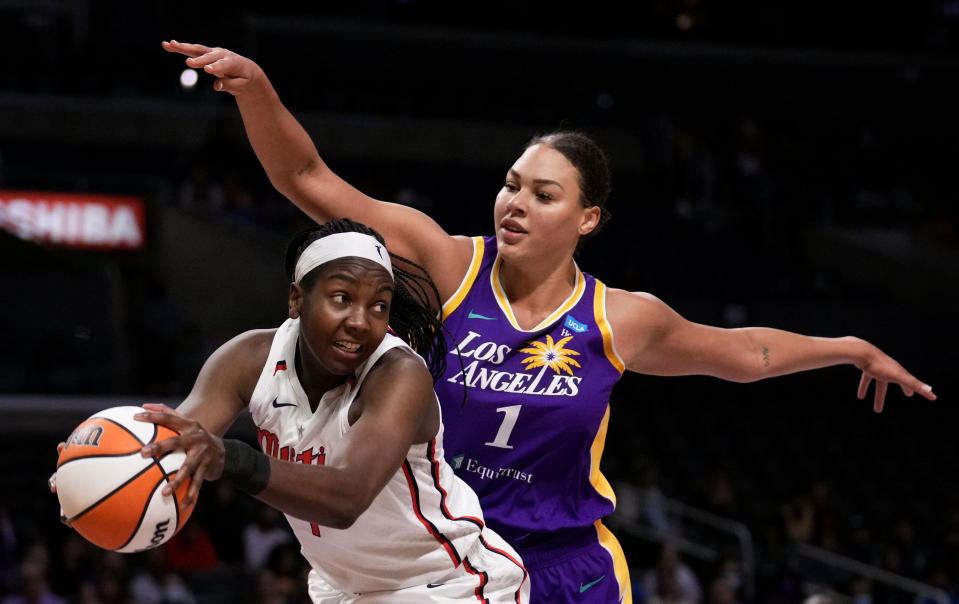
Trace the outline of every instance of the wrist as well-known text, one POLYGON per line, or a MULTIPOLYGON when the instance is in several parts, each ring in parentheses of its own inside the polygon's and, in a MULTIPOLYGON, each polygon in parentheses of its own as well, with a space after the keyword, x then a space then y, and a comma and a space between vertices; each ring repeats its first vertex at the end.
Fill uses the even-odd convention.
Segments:
POLYGON ((236 488, 255 496, 267 486, 270 476, 270 462, 268 457, 242 441, 235 439, 223 439, 224 451, 224 465, 221 478, 230 481, 236 488))
POLYGON ((869 364, 874 357, 875 347, 863 339, 853 336, 845 336, 839 340, 844 344, 843 349, 847 362, 854 365, 860 369, 869 364))
POLYGON ((273 103, 279 100, 278 94, 264 71, 258 67, 249 76, 245 84, 233 91, 233 94, 238 101, 242 99, 243 101, 259 105, 273 103))

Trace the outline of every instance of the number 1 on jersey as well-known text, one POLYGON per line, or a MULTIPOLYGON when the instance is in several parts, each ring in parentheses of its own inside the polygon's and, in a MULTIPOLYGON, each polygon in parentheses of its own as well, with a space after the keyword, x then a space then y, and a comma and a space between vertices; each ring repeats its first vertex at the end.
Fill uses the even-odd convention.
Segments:
POLYGON ((484 443, 487 445, 500 448, 509 449, 514 448, 508 442, 512 431, 516 423, 522 405, 512 405, 514 406, 501 407, 496 409, 497 412, 502 412, 504 416, 502 423, 493 441, 484 443))

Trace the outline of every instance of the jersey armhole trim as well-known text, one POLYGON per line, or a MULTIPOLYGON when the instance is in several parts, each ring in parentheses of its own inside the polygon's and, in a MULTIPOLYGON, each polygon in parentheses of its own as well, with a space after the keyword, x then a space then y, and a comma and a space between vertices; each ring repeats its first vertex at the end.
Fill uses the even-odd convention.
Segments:
POLYGON ((471 238, 473 243, 473 254, 469 268, 458 288, 447 301, 443 303, 441 320, 448 318, 460 305, 470 290, 478 274, 483 259, 485 244, 482 236, 475 236, 471 238))
POLYGON ((616 351, 613 332, 606 315, 606 288, 604 284, 598 280, 595 280, 594 301, 594 316, 598 327, 602 334, 604 351, 607 359, 616 370, 621 374, 625 372, 625 363, 616 351))

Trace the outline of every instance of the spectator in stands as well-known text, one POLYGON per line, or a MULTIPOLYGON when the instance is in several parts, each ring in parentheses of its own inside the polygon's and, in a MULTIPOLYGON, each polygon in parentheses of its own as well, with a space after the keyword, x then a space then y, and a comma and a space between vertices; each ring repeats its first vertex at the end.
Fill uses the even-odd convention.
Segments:
POLYGON ((815 511, 807 493, 800 493, 791 500, 781 506, 781 513, 783 520, 783 525, 787 539, 792 542, 799 543, 811 543, 813 538, 815 523, 815 511))
POLYGON ((0 590, 5 591, 11 589, 17 584, 18 566, 16 562, 19 544, 19 540, 15 526, 7 508, 0 503, 0 590))
POLYGON ((131 597, 136 604, 194 604, 197 600, 189 586, 182 575, 169 571, 164 552, 160 547, 142 552, 141 556, 144 562, 139 569, 133 572, 129 584, 129 589, 131 597))
POLYGON ((247 598, 244 601, 245 604, 298 604, 301 602, 308 604, 310 600, 291 600, 280 588, 280 584, 275 572, 268 568, 263 567, 252 574, 252 587, 247 598))
POLYGON ((78 604, 138 604, 131 599, 128 582, 130 577, 126 562, 129 557, 125 554, 104 550, 98 550, 93 557, 92 571, 88 578, 80 585, 78 600, 78 604))
POLYGON ((269 569, 274 575, 276 589, 291 602, 308 601, 308 594, 306 588, 310 566, 300 554, 299 545, 295 542, 286 541, 274 546, 265 562, 265 568, 269 569))
POLYGON ((168 566, 171 570, 192 573, 216 570, 219 566, 219 559, 215 548, 205 527, 198 522, 187 522, 181 530, 176 534, 163 546, 168 566))
POLYGON ((716 576, 710 581, 707 596, 706 604, 739 604, 740 600, 737 596, 737 591, 728 578, 723 576, 716 576))
POLYGON ((244 526, 242 530, 246 565, 250 570, 262 567, 266 564, 271 552, 278 546, 293 541, 293 534, 281 513, 274 508, 267 506, 258 506, 255 519, 244 526))
POLYGON ((235 567, 241 567, 246 561, 244 538, 244 531, 237 530, 237 525, 246 527, 248 523, 252 523, 256 508, 250 498, 241 495, 227 481, 217 481, 206 485, 204 497, 199 499, 194 514, 194 519, 207 528, 220 560, 225 564, 235 567))
POLYGON ((51 586, 55 593, 68 598, 73 598, 78 595, 79 586, 92 574, 94 561, 93 552, 93 546, 74 531, 56 533, 61 537, 53 549, 53 554, 51 558, 51 586))
POLYGON ((67 604, 67 600, 58 596, 51 591, 48 580, 47 567, 43 561, 35 559, 27 559, 19 565, 18 585, 15 593, 2 599, 2 604, 67 604))
POLYGON ((211 178, 209 166, 201 162, 192 164, 190 176, 179 185, 177 193, 177 205, 181 208, 188 211, 211 217, 219 215, 226 204, 224 188, 222 184, 211 178))
POLYGON ((655 602, 659 604, 696 604, 702 601, 703 591, 700 580, 690 566, 684 562, 676 545, 667 542, 662 545, 656 567, 647 571, 644 575, 642 581, 646 593, 650 594, 650 602, 655 602))

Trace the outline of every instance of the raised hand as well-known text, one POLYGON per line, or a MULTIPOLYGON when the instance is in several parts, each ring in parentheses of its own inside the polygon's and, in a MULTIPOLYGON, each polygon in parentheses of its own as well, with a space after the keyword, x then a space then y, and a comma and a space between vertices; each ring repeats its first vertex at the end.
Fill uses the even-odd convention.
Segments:
POLYGON ((183 43, 173 40, 162 42, 162 47, 169 52, 185 55, 187 66, 197 69, 201 69, 217 78, 214 84, 214 89, 235 95, 248 88, 251 83, 256 81, 263 73, 259 66, 251 60, 227 49, 216 47, 209 47, 199 44, 183 43))
POLYGON ((873 408, 876 413, 882 412, 889 383, 898 384, 907 397, 911 397, 916 392, 929 400, 936 400, 937 398, 930 385, 924 383, 912 375, 897 362, 876 347, 866 362, 859 366, 862 373, 858 389, 858 397, 861 401, 866 398, 870 384, 874 381, 876 383, 873 408))

